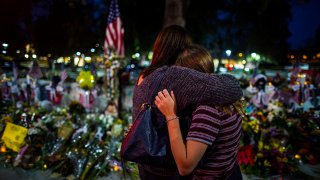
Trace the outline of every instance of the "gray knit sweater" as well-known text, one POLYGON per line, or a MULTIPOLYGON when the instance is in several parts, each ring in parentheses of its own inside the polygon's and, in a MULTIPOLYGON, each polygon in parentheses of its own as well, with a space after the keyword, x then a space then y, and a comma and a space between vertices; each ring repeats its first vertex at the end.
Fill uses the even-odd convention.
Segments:
POLYGON ((243 95, 239 82, 234 76, 226 74, 221 75, 213 74, 207 74, 196 71, 192 69, 187 68, 178 66, 165 66, 158 69, 151 74, 144 78, 143 82, 139 85, 136 84, 134 89, 133 100, 133 120, 135 120, 140 110, 141 105, 144 103, 153 102, 152 95, 150 91, 152 85, 157 85, 161 81, 158 91, 165 89, 172 90, 176 96, 178 112, 183 111, 187 107, 192 105, 201 104, 215 104, 219 105, 224 104, 230 104, 240 99, 243 95))

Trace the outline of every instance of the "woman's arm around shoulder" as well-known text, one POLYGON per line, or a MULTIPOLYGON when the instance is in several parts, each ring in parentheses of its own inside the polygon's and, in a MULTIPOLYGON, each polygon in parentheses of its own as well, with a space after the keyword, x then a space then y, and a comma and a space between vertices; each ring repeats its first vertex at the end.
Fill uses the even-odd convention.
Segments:
POLYGON ((208 74, 199 72, 195 70, 183 67, 177 66, 172 66, 168 68, 168 69, 163 80, 164 87, 175 92, 177 98, 178 110, 183 109, 191 104, 208 103, 221 105, 226 104, 230 104, 240 99, 243 95, 242 89, 241 89, 239 81, 233 76, 229 74, 224 74, 220 75, 216 74, 208 74))

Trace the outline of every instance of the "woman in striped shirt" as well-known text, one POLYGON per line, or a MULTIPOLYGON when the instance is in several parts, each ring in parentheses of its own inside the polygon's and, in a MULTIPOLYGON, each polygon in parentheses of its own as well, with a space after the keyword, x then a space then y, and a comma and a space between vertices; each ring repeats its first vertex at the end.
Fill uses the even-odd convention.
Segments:
MULTIPOLYGON (((170 93, 165 89, 159 92, 155 100, 156 105, 166 118, 170 140, 171 149, 179 171, 180 175, 185 176, 192 173, 192 179, 242 179, 240 169, 236 157, 241 134, 242 110, 242 104, 240 101, 228 106, 202 105, 197 106, 193 112, 191 124, 185 142, 180 130, 179 119, 177 115, 176 108, 175 97, 172 91, 170 93)), ((208 51, 200 46, 192 45, 184 50, 177 60, 177 65, 183 66, 207 73, 212 73, 213 69, 212 57, 208 51)))

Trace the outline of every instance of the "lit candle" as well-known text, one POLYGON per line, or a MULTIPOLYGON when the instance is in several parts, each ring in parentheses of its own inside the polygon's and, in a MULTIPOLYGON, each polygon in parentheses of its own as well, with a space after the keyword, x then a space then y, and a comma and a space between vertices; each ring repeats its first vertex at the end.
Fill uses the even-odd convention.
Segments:
POLYGON ((119 170, 119 166, 116 165, 113 167, 114 171, 118 171, 119 170))
POLYGON ((0 150, 2 153, 6 152, 6 146, 4 145, 2 145, 0 150))

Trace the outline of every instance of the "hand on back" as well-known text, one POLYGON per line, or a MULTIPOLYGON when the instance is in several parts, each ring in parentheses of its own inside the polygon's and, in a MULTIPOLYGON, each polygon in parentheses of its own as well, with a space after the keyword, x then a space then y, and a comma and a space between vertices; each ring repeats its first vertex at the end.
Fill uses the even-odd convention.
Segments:
POLYGON ((175 116, 176 116, 176 100, 173 91, 170 92, 170 95, 167 89, 163 89, 165 90, 158 92, 158 94, 155 98, 155 100, 154 102, 157 107, 167 119, 169 119, 175 116))

